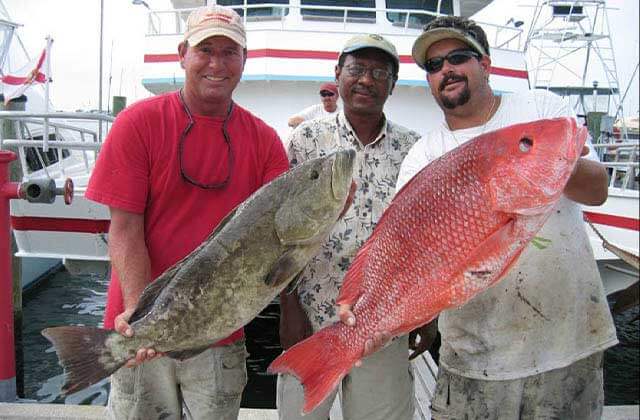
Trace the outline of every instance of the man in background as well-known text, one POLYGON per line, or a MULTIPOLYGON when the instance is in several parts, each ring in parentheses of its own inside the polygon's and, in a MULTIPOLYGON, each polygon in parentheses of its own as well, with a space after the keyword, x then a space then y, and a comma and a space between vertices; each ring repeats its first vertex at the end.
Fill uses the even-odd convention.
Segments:
POLYGON ((313 120, 311 119, 326 117, 335 115, 339 110, 337 103, 339 96, 338 88, 335 83, 331 82, 321 84, 319 92, 321 103, 307 107, 297 114, 289 118, 288 123, 290 127, 294 128, 304 121, 313 120))

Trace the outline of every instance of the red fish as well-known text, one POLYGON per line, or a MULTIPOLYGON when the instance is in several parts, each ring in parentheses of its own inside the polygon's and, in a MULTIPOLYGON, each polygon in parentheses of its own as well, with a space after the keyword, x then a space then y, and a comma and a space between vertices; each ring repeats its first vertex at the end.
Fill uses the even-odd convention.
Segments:
POLYGON ((304 386, 305 398, 303 413, 308 413, 320 404, 362 356, 365 342, 377 331, 388 331, 394 336, 404 335, 432 320, 443 310, 460 306, 501 279, 544 223, 560 197, 584 146, 587 133, 585 128, 578 128, 573 118, 560 118, 515 125, 476 137, 429 164, 402 188, 382 217, 369 239, 358 252, 345 277, 337 303, 351 304, 357 320, 355 327, 336 323, 319 331, 282 354, 271 365, 269 371, 295 375, 304 386))

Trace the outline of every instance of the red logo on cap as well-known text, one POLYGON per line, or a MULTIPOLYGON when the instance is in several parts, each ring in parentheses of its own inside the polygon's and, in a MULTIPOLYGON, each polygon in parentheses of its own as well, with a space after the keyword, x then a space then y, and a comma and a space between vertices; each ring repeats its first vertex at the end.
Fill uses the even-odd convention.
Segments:
POLYGON ((203 19, 203 21, 208 20, 221 20, 227 23, 231 23, 232 17, 228 15, 220 13, 210 13, 206 15, 205 19, 203 19))

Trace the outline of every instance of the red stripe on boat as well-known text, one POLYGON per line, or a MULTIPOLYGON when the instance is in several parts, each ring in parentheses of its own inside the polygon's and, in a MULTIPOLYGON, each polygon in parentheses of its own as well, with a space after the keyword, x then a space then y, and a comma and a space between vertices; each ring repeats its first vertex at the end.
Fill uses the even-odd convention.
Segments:
MULTIPOLYGON (((291 50, 275 49, 256 49, 254 50, 249 50, 247 54, 248 58, 278 58, 301 59, 316 59, 335 60, 339 57, 339 52, 327 51, 291 50)), ((144 54, 144 63, 178 62, 179 58, 177 54, 144 54)), ((528 75, 527 71, 510 69, 498 67, 491 67, 491 73, 497 75, 510 77, 527 79, 528 75)), ((413 63, 413 58, 409 55, 400 55, 400 63, 413 63)))
POLYGON ((589 221, 595 224, 605 225, 620 228, 633 230, 640 231, 640 220, 632 218, 621 216, 589 212, 583 211, 584 219, 589 221))
MULTIPOLYGON (((59 218, 35 217, 27 217, 11 216, 12 229, 20 231, 52 231, 65 232, 88 233, 108 233, 110 220, 93 220, 81 219, 59 218)), ((584 219, 593 222, 591 223, 638 231, 640 231, 640 220, 628 217, 597 213, 589 212, 584 211, 584 219)))
POLYGON ((12 229, 19 231, 43 231, 64 232, 87 233, 107 233, 109 228, 110 220, 95 220, 81 219, 59 218, 37 217, 25 217, 11 216, 12 229))

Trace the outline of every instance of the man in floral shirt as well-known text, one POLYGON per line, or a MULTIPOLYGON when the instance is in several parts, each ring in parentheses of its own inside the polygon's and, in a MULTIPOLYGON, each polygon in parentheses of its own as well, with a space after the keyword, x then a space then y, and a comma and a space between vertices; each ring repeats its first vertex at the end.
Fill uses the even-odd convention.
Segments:
MULTIPOLYGON (((353 173, 357 187, 352 205, 335 227, 323 248, 299 276, 296 290, 283 292, 281 296, 280 339, 285 350, 320 329, 338 320, 335 301, 347 269, 360 247, 367 239, 393 197, 395 185, 402 160, 420 136, 415 132, 388 121, 383 112, 384 103, 394 88, 399 68, 399 59, 395 47, 381 36, 372 34, 356 36, 348 41, 340 54, 335 75, 345 109, 337 115, 302 123, 290 136, 288 154, 292 167, 310 159, 326 155, 337 149, 356 149, 356 162, 353 173)), ((361 367, 355 369, 343 379, 341 388, 343 417, 351 420, 366 419, 412 419, 414 410, 413 380, 408 359, 408 336, 396 340, 385 349, 363 360, 361 367)), ((277 402, 280 419, 300 419, 304 392, 299 382, 294 376, 282 375, 278 379, 278 393, 277 402)), ((307 416, 303 420, 327 420, 335 394, 307 416)), ((412 347, 419 353, 423 348, 412 343, 412 347)))

